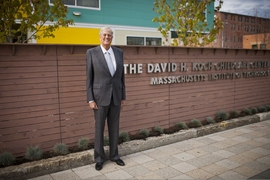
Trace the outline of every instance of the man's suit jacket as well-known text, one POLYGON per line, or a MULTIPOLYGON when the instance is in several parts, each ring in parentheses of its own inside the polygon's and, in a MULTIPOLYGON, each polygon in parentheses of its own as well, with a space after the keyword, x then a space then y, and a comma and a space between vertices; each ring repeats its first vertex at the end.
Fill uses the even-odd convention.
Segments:
POLYGON ((111 47, 114 53, 116 64, 116 70, 114 75, 112 77, 108 67, 104 55, 100 46, 96 46, 98 47, 92 48, 87 50, 86 57, 86 63, 87 63, 86 67, 87 79, 86 83, 87 99, 87 103, 90 101, 95 101, 98 106, 106 106, 110 105, 112 94, 113 96, 114 105, 120 105, 122 100, 126 100, 125 85, 124 69, 123 62, 123 51, 120 49, 115 47, 111 47))

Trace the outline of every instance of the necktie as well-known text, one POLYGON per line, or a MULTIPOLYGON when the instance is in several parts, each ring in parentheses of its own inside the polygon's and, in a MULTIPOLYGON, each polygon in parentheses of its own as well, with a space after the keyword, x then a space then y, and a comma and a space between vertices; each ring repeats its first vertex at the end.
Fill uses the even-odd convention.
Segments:
POLYGON ((105 52, 105 58, 110 72, 112 76, 114 75, 115 71, 111 57, 109 52, 105 52))

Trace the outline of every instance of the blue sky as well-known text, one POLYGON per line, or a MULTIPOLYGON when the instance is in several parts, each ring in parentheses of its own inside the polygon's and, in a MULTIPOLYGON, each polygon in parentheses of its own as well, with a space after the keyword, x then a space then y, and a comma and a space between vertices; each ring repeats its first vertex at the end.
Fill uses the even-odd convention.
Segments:
POLYGON ((270 18, 270 0, 223 0, 223 5, 221 9, 221 11, 226 12, 241 14, 253 16, 257 13, 257 16, 261 17, 265 17, 270 18))

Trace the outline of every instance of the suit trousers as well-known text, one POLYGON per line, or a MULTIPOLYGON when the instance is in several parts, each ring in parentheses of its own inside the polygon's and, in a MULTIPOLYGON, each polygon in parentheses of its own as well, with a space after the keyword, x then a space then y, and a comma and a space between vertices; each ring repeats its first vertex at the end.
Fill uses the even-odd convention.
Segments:
POLYGON ((95 122, 95 134, 94 155, 95 161, 97 164, 99 162, 103 163, 106 159, 105 153, 104 150, 104 134, 105 122, 107 118, 108 131, 109 133, 110 158, 112 160, 116 160, 120 158, 118 154, 118 148, 119 128, 119 121, 120 115, 121 105, 114 106, 113 100, 112 100, 109 106, 99 106, 97 107, 99 108, 94 110, 95 122))

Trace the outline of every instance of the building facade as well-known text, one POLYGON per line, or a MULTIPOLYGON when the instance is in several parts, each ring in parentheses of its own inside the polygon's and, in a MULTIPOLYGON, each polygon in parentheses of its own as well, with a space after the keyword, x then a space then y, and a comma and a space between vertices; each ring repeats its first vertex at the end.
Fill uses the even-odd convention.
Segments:
POLYGON ((223 23, 223 30, 221 30, 217 36, 217 37, 216 41, 215 41, 208 46, 212 47, 225 48, 252 48, 252 46, 248 47, 247 46, 243 46, 243 38, 245 35, 249 35, 262 34, 270 32, 270 19, 253 16, 244 15, 226 12, 215 12, 215 15, 221 19, 223 23))
MULTIPOLYGON (((61 28, 54 32, 55 38, 45 38, 33 41, 34 43, 59 44, 99 44, 99 38, 98 34, 101 27, 107 26, 111 27, 114 32, 114 38, 112 44, 117 45, 148 45, 161 46, 168 42, 171 42, 171 33, 169 33, 168 39, 163 38, 161 33, 157 30, 158 24, 151 21, 158 14, 153 9, 155 0, 88 0, 68 0, 64 2, 68 7, 68 12, 67 19, 74 19, 74 25, 67 28, 61 28)), ((214 17, 214 3, 211 3, 207 8, 206 19, 210 28, 212 26, 214 17)), ((51 5, 53 0, 49 0, 51 5)))
POLYGON ((243 37, 243 48, 248 49, 270 49, 270 33, 261 33, 259 34, 244 35, 243 37))

